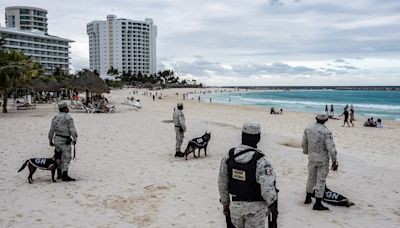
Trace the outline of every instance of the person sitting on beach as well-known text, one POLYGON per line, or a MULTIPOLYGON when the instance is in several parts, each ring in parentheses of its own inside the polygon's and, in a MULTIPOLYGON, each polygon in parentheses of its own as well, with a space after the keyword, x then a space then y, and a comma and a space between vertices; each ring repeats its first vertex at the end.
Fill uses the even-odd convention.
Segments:
POLYGON ((281 107, 279 114, 283 114, 283 109, 281 107))
POLYGON ((376 127, 376 123, 373 118, 372 116, 370 119, 370 126, 372 127, 376 127))
POLYGON ((376 128, 383 128, 383 125, 381 119, 378 119, 376 123, 376 128))
POLYGON ((368 120, 364 122, 364 125, 362 126, 366 127, 370 127, 370 118, 368 118, 368 120))
POLYGON ((136 100, 135 104, 132 106, 137 108, 140 109, 142 108, 142 106, 140 103, 140 100, 138 100, 140 99, 136 100))
POLYGON ((271 107, 270 114, 276 114, 274 107, 271 107))

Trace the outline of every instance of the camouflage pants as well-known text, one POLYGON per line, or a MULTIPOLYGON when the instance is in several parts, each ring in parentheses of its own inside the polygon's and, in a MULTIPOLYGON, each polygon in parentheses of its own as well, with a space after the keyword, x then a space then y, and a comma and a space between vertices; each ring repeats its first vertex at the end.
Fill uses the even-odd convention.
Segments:
POLYGON ((325 188, 326 180, 329 170, 329 161, 327 162, 313 162, 309 161, 308 166, 309 175, 308 178, 306 188, 306 193, 311 193, 315 188, 315 196, 318 198, 323 198, 325 188))
POLYGON ((71 144, 67 145, 66 144, 66 140, 65 138, 57 137, 57 135, 54 139, 55 150, 59 152, 61 151, 61 159, 59 163, 59 167, 60 167, 62 172, 67 171, 68 171, 69 165, 72 158, 71 153, 71 144))
POLYGON ((180 132, 178 127, 175 127, 176 137, 176 152, 180 152, 181 150, 181 146, 183 142, 184 136, 184 132, 180 132))
POLYGON ((235 201, 230 204, 231 221, 236 228, 265 228, 266 219, 267 211, 268 213, 268 208, 265 202, 241 202, 235 201))

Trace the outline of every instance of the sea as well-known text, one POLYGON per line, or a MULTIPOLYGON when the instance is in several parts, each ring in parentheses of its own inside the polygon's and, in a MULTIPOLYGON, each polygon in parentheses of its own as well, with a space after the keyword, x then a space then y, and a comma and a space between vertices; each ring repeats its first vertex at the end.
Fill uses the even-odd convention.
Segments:
POLYGON ((322 90, 281 90, 259 91, 242 92, 238 91, 232 92, 213 93, 205 95, 202 99, 207 102, 212 98, 212 102, 223 103, 235 105, 248 105, 265 107, 268 112, 272 106, 276 110, 284 109, 282 110, 316 113, 324 112, 327 104, 329 111, 332 104, 334 108, 335 116, 341 115, 345 107, 353 105, 355 111, 355 115, 359 117, 365 117, 365 119, 372 117, 376 118, 400 121, 400 91, 381 91, 359 90, 344 90, 324 89, 322 90))

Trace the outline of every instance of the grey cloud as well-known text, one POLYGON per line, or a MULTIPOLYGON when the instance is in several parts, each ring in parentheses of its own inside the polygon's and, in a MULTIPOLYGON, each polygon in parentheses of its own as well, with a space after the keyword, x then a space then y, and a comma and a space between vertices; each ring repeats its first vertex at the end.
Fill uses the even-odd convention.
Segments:
POLYGON ((284 3, 280 0, 269 0, 269 2, 268 2, 270 6, 282 6, 283 4, 284 3))
POLYGON ((359 68, 352 66, 344 65, 346 66, 336 66, 339 68, 343 68, 349 70, 358 70, 359 68))
POLYGON ((333 62, 342 63, 344 63, 346 61, 342 59, 337 59, 333 62))
POLYGON ((210 61, 203 59, 197 59, 191 62, 184 61, 166 62, 160 64, 166 68, 171 67, 175 70, 174 71, 181 75, 191 75, 199 77, 205 77, 213 75, 218 76, 247 77, 264 75, 287 76, 313 75, 328 76, 334 73, 343 73, 345 72, 332 69, 327 69, 323 68, 319 69, 315 69, 303 66, 292 66, 284 63, 278 62, 271 64, 257 64, 253 63, 237 64, 225 64, 215 61, 210 61))

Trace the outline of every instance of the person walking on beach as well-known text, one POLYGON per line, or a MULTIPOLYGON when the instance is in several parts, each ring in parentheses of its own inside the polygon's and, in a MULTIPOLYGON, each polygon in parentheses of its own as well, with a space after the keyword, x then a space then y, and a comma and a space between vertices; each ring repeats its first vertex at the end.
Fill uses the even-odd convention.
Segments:
POLYGON ((336 171, 338 167, 337 158, 336 159, 337 153, 331 132, 324 124, 328 119, 328 115, 324 114, 318 114, 316 118, 316 122, 308 126, 304 131, 302 145, 303 153, 308 155, 308 170, 309 174, 306 186, 306 198, 304 204, 310 204, 312 201, 311 196, 314 188, 315 192, 316 201, 313 207, 313 210, 330 210, 326 207, 321 203, 321 201, 324 195, 326 180, 329 170, 329 157, 332 161, 331 170, 336 171))
POLYGON ((223 206, 223 212, 229 219, 229 215, 235 228, 249 227, 260 228, 265 228, 266 215, 268 211, 268 207, 277 200, 277 194, 275 186, 276 180, 275 172, 271 164, 264 155, 261 150, 257 149, 257 145, 260 140, 261 127, 259 123, 251 121, 243 123, 242 132, 242 143, 237 147, 232 149, 224 155, 221 161, 218 180, 218 184, 220 197, 220 201, 223 206))
POLYGON ((333 104, 331 104, 330 109, 330 117, 334 117, 334 109, 333 104))
POLYGON ((325 109, 326 114, 328 114, 329 116, 328 105, 327 106, 326 104, 325 109))
POLYGON ((48 135, 50 146, 55 146, 55 157, 59 166, 57 170, 57 179, 62 179, 62 181, 75 181, 75 179, 68 176, 68 171, 70 162, 72 157, 71 154, 71 144, 76 144, 77 139, 78 135, 76 131, 72 117, 68 114, 69 110, 66 103, 61 103, 58 107, 60 112, 55 116, 53 117, 48 135))
POLYGON ((353 128, 354 126, 355 119, 354 115, 355 111, 354 110, 353 105, 351 105, 350 112, 350 122, 352 125, 353 128))
POLYGON ((184 136, 184 132, 186 132, 185 118, 183 112, 182 113, 183 108, 183 104, 182 103, 178 103, 177 105, 177 109, 174 111, 173 118, 174 126, 176 134, 176 150, 175 157, 182 157, 184 156, 182 152, 181 151, 181 146, 183 142, 184 136))
POLYGON ((342 127, 344 127, 347 122, 348 127, 350 127, 349 120, 348 122, 349 114, 349 113, 347 109, 348 106, 347 105, 344 109, 344 112, 340 115, 339 116, 339 117, 344 116, 344 121, 342 127))

